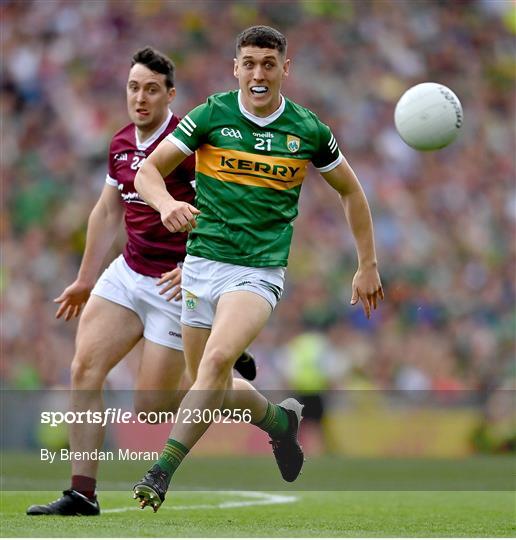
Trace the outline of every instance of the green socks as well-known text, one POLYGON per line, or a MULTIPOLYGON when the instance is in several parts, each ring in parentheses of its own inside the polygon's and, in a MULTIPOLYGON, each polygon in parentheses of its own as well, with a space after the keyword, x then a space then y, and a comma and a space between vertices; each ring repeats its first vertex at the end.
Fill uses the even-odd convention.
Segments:
POLYGON ((266 413, 263 419, 255 425, 265 431, 274 439, 280 438, 287 433, 289 425, 289 418, 286 411, 281 407, 270 402, 269 401, 266 413))
POLYGON ((169 474, 173 474, 189 451, 189 449, 179 442, 173 439, 168 439, 166 444, 157 462, 161 469, 166 470, 169 474))
MULTIPOLYGON (((287 412, 281 407, 270 402, 269 401, 264 418, 255 425, 266 432, 274 439, 278 439, 282 437, 287 433, 289 425, 289 418, 287 412)), ((168 439, 166 444, 157 462, 160 468, 172 475, 179 466, 189 451, 183 444, 173 439, 168 439)))

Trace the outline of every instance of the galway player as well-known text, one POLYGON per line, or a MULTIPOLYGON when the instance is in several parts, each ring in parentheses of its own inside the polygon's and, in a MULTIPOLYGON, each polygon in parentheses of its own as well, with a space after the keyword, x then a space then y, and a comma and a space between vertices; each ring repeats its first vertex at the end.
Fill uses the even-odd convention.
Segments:
MULTIPOLYGON (((109 151, 109 166, 105 186, 89 218, 86 247, 77 278, 55 301, 60 304, 55 317, 68 320, 77 316, 85 305, 77 330, 76 349, 71 368, 72 409, 76 411, 103 411, 102 388, 110 370, 143 338, 143 350, 135 383, 135 410, 140 411, 175 410, 183 394, 178 390, 189 386, 182 378, 185 370, 181 335, 180 264, 185 258, 186 233, 170 233, 161 222, 160 215, 140 198, 134 186, 134 179, 138 168, 163 139, 175 129, 180 119, 168 109, 175 96, 173 63, 165 56, 152 48, 143 48, 133 56, 127 84, 127 107, 131 122, 113 137, 109 151), (122 254, 115 259, 95 284, 96 277, 117 233, 123 218, 128 239, 122 254)), ((46 505, 33 505, 26 511, 30 515, 97 515, 100 511, 95 493, 98 462, 91 460, 72 460, 71 486, 57 501, 46 505)), ((166 188, 173 197, 193 203, 195 194, 192 185, 195 161, 193 156, 165 178, 166 188)), ((104 428, 98 423, 70 425, 70 446, 72 451, 90 452, 103 446, 104 428)), ((253 377, 254 360, 245 352, 239 362, 248 377, 253 377)))

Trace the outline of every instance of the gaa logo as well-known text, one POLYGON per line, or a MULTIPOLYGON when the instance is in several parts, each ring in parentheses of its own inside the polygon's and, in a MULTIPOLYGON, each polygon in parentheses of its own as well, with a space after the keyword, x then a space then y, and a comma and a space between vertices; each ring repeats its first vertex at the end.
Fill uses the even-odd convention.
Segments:
POLYGON ((227 136, 229 137, 238 139, 242 139, 242 137, 241 133, 238 129, 234 129, 226 127, 221 129, 221 133, 223 136, 227 136))

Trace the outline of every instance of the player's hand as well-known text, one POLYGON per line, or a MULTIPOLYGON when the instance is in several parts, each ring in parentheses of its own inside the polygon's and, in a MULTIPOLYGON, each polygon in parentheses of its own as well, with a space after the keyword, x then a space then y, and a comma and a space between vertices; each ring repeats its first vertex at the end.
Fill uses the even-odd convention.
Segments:
POLYGON ((161 219, 164 226, 171 232, 191 232, 197 225, 195 217, 201 212, 192 205, 186 202, 178 201, 171 198, 166 200, 160 208, 161 219))
POLYGON ((351 305, 355 305, 359 300, 362 302, 365 315, 369 319, 371 315, 371 309, 375 310, 377 307, 378 301, 384 299, 384 294, 380 279, 376 265, 365 268, 359 267, 352 281, 352 292, 351 305))
POLYGON ((92 288, 92 286, 78 280, 77 280, 63 290, 60 296, 54 299, 54 302, 60 304, 60 305, 56 312, 56 320, 64 316, 65 320, 67 321, 78 316, 82 308, 89 298, 92 288))
POLYGON ((161 274, 161 278, 157 281, 156 286, 166 285, 159 291, 159 295, 163 295, 170 292, 171 293, 166 296, 166 300, 169 301, 175 300, 177 301, 181 300, 182 296, 181 283, 181 268, 177 267, 171 271, 167 272, 161 274))

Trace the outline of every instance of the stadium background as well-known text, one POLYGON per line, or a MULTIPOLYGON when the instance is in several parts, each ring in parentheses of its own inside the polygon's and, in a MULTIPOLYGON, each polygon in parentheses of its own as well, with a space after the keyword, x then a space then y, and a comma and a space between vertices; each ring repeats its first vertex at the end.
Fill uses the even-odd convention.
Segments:
MULTIPOLYGON (((308 378, 314 390, 329 397, 325 429, 327 450, 358 455, 462 455, 479 450, 514 450, 514 283, 516 198, 514 180, 514 55, 515 11, 513 2, 481 0, 455 2, 413 1, 300 2, 57 1, 43 1, 5 1, 0 5, 2 62, 2 145, 1 378, 3 388, 15 391, 61 389, 68 385, 76 324, 55 321, 53 300, 75 277, 83 250, 87 218, 104 183, 109 137, 128 121, 125 106, 125 86, 130 57, 138 47, 150 44, 169 54, 176 61, 178 95, 172 107, 180 116, 214 92, 235 88, 232 67, 234 36, 245 27, 259 23, 279 27, 287 36, 293 65, 284 94, 317 112, 330 126, 367 192, 374 216, 378 256, 387 299, 370 321, 349 304, 351 279, 356 265, 353 245, 336 197, 313 171, 304 186, 287 278, 286 292, 270 324, 252 348, 259 362, 258 387, 267 390, 286 388, 305 393, 308 378), (398 138, 393 125, 394 104, 406 88, 428 79, 450 86, 462 101, 466 119, 459 140, 446 150, 425 155, 411 150, 398 138), (353 445, 344 435, 354 432, 353 445)), ((111 388, 128 388, 135 355, 109 377, 111 388)), ((324 451, 314 431, 313 452, 324 451)), ((21 439, 24 445, 41 446, 41 441, 21 439)))

